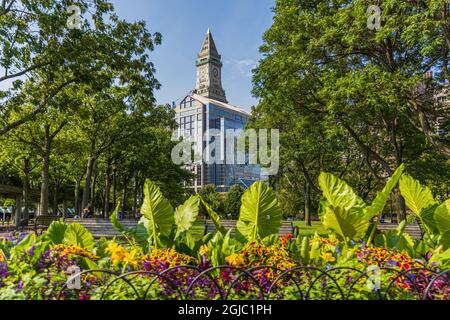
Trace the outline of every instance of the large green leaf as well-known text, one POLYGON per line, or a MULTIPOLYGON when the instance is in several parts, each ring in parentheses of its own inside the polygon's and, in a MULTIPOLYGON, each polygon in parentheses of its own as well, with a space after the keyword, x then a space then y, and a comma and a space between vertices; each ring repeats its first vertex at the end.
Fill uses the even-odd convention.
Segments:
POLYGON ((405 167, 403 164, 397 168, 397 169, 387 182, 382 191, 378 193, 376 197, 373 201, 371 205, 365 208, 365 217, 369 220, 375 216, 382 213, 389 197, 393 189, 394 189, 402 175, 405 169, 405 167))
POLYGON ((351 210, 347 210, 339 207, 329 206, 326 210, 324 217, 323 223, 325 227, 335 232, 340 239, 344 241, 353 240, 358 240, 363 238, 369 226, 369 222, 361 216, 359 212, 355 212, 351 210))
POLYGON ((119 220, 118 218, 118 214, 121 206, 120 201, 119 201, 114 211, 110 216, 110 220, 114 228, 120 232, 126 237, 132 236, 134 231, 133 228, 129 228, 122 225, 119 220))
POLYGON ((437 253, 432 256, 429 262, 432 263, 439 263, 444 266, 447 266, 447 268, 450 264, 450 249, 447 249, 447 250, 441 253, 437 253))
POLYGON ((159 188, 154 183, 146 179, 144 187, 144 199, 141 212, 148 221, 148 229, 149 235, 154 239, 155 246, 159 241, 160 234, 161 235, 169 236, 174 222, 174 210, 167 199, 162 194, 159 188))
POLYGON ((434 219, 438 228, 440 233, 443 234, 450 232, 450 199, 448 199, 443 203, 437 207, 434 213, 434 219))
POLYGON ((189 230, 193 225, 196 221, 200 210, 200 198, 197 194, 196 196, 192 196, 182 205, 176 208, 174 217, 177 228, 176 234, 175 238, 177 238, 183 233, 189 230))
POLYGON ((352 209, 354 213, 355 212, 360 212, 362 215, 362 210, 365 206, 364 201, 359 197, 356 194, 351 187, 337 177, 331 174, 322 172, 319 177, 319 185, 328 204, 334 207, 339 207, 348 210, 352 209))
POLYGON ((217 230, 224 236, 226 235, 227 231, 221 224, 219 215, 212 209, 208 203, 201 198, 201 203, 206 210, 207 213, 210 218, 214 224, 217 230))
POLYGON ((118 213, 121 206, 120 201, 116 207, 113 213, 111 214, 110 219, 114 228, 123 234, 128 241, 131 243, 133 238, 137 244, 138 243, 142 248, 147 249, 148 245, 148 234, 147 229, 143 223, 138 223, 135 228, 130 228, 125 226, 121 224, 118 218, 118 213))
POLYGON ((437 225, 434 219, 434 213, 438 205, 433 196, 429 188, 420 184, 420 182, 407 175, 403 175, 399 183, 400 190, 403 197, 408 208, 419 217, 425 228, 428 233, 438 233, 437 225))
POLYGON ((436 203, 430 190, 430 189, 425 186, 422 186, 418 181, 407 175, 403 175, 400 180, 399 185, 401 193, 405 200, 406 204, 411 211, 420 216, 423 210, 431 206, 436 203))
POLYGON ((399 225, 396 230, 389 230, 382 233, 376 237, 374 242, 376 246, 381 247, 388 249, 395 249, 400 251, 407 250, 410 254, 414 249, 414 240, 406 233, 404 231, 406 227, 406 220, 403 220, 399 225))
POLYGON ((64 236, 67 228, 67 224, 64 223, 59 221, 55 221, 51 223, 51 224, 48 228, 45 235, 47 239, 48 239, 54 244, 62 244, 64 240, 64 236))
POLYGON ((63 243, 69 245, 75 245, 89 250, 93 249, 95 245, 95 241, 93 236, 85 227, 78 223, 74 223, 67 226, 66 233, 65 231, 63 243))
POLYGON ((30 233, 32 234, 27 235, 24 239, 11 249, 10 253, 11 257, 12 258, 16 258, 22 255, 24 251, 29 249, 30 248, 36 243, 37 237, 35 233, 30 233))
POLYGON ((248 189, 243 194, 239 220, 237 223, 237 229, 249 242, 257 239, 262 239, 271 234, 278 234, 282 223, 282 211, 275 194, 267 185, 262 182, 256 182, 248 189))

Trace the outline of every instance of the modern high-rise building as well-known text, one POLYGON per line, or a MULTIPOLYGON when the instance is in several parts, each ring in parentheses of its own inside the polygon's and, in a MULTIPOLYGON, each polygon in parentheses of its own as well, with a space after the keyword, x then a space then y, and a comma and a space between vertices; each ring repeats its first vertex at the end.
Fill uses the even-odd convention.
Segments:
POLYGON ((174 106, 178 128, 175 134, 176 139, 184 138, 194 142, 194 151, 197 156, 194 162, 185 167, 194 173, 196 178, 192 185, 197 193, 204 185, 215 185, 218 192, 227 192, 232 185, 240 184, 247 188, 254 182, 260 179, 260 169, 258 165, 240 164, 236 161, 231 164, 226 162, 227 154, 235 150, 227 150, 227 130, 232 129, 244 129, 250 114, 241 108, 228 103, 222 84, 222 61, 210 31, 208 31, 196 61, 197 77, 196 86, 194 90, 183 98, 180 103, 174 106), (205 148, 217 139, 220 144, 220 150, 214 150, 221 155, 211 155, 216 156, 218 160, 213 163, 203 156, 205 148))

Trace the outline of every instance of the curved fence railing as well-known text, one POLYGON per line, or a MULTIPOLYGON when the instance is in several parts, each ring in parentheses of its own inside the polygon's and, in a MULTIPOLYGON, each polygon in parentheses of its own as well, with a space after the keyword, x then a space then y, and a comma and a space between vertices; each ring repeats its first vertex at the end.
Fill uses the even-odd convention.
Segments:
POLYGON ((122 299, 129 300, 210 300, 214 299, 225 300, 448 300, 450 296, 450 270, 435 270, 424 268, 419 268, 401 271, 391 268, 369 267, 366 271, 348 267, 340 267, 325 269, 308 266, 300 266, 286 270, 280 270, 271 266, 258 266, 247 270, 230 266, 222 266, 203 269, 193 266, 176 266, 163 270, 136 271, 125 273, 119 273, 109 270, 85 270, 73 275, 57 292, 56 299, 87 299, 110 300, 122 299), (74 288, 73 283, 78 281, 79 286, 74 288))

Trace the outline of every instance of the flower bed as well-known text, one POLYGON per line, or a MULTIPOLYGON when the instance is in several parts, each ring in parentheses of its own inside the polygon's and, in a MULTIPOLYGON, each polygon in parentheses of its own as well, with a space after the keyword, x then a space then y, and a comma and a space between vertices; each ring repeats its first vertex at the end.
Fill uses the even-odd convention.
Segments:
POLYGON ((414 240, 404 233, 406 221, 402 222, 396 231, 377 232, 377 221, 371 219, 382 211, 387 198, 401 176, 403 170, 401 166, 371 204, 367 205, 342 181, 331 175, 321 175, 320 186, 324 190, 325 204, 321 210, 322 223, 330 230, 330 237, 294 237, 290 235, 278 236, 282 214, 273 191, 262 183, 255 183, 243 194, 241 213, 235 232, 227 231, 221 224, 218 216, 202 198, 193 196, 175 210, 152 182, 147 181, 144 190, 143 218, 135 228, 123 227, 117 217, 117 209, 111 217, 112 225, 124 235, 121 239, 95 241, 92 235, 81 225, 54 221, 42 236, 17 234, 0 241, 0 299, 114 299, 334 299, 450 299, 450 293, 450 216, 450 199, 440 205, 432 197, 431 192, 409 177, 400 179, 400 190, 407 195, 407 205, 413 209, 425 225, 426 233, 423 240, 414 240), (190 231, 201 210, 205 210, 215 224, 217 231, 196 239, 190 231))

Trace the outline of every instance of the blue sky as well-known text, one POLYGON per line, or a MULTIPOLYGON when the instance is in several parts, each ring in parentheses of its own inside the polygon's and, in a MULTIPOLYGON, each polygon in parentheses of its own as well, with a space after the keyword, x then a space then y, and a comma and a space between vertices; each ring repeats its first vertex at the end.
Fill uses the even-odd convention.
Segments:
POLYGON ((252 82, 251 71, 261 57, 258 50, 262 42, 262 34, 271 26, 273 14, 272 9, 276 0, 111 0, 120 17, 129 20, 145 20, 151 32, 160 32, 163 36, 163 42, 151 55, 151 60, 155 65, 157 72, 156 76, 162 85, 161 89, 155 93, 158 103, 170 103, 182 97, 195 87, 195 58, 201 47, 206 31, 210 28, 223 62, 223 85, 230 103, 242 107, 247 110, 258 102, 251 95, 252 82))

